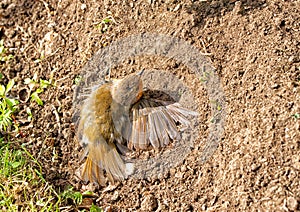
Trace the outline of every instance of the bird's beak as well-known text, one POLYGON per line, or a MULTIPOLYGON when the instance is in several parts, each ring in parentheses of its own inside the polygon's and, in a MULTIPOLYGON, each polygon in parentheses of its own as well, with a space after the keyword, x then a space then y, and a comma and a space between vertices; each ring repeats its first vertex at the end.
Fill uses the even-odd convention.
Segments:
POLYGON ((142 69, 141 71, 136 74, 139 76, 141 76, 143 73, 145 69, 142 69))

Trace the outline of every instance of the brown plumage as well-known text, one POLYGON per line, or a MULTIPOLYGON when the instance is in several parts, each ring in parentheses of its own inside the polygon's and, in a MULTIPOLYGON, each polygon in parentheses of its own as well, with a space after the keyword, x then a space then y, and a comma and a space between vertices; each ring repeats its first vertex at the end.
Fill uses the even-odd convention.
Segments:
POLYGON ((125 143, 129 149, 133 150, 146 149, 151 146, 155 148, 163 147, 169 144, 170 140, 175 140, 179 138, 179 130, 176 123, 180 124, 184 127, 188 127, 190 123, 187 118, 188 115, 197 115, 197 113, 183 108, 177 103, 171 103, 143 96, 141 74, 130 74, 123 79, 107 83, 101 86, 90 94, 90 95, 84 103, 81 111, 78 132, 79 139, 85 150, 83 155, 86 159, 82 172, 82 178, 87 181, 96 182, 100 184, 104 184, 104 170, 112 183, 115 180, 123 180, 133 173, 134 169, 133 164, 124 162, 117 150, 116 145, 121 146, 125 143))

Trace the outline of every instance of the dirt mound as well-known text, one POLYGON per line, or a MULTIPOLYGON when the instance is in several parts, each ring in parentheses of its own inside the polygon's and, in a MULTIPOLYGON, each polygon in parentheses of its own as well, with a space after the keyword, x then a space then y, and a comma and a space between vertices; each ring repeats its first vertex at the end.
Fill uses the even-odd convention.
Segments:
MULTIPOLYGON (((0 36, 15 57, 10 62, 1 64, 1 71, 7 79, 14 79, 18 84, 11 95, 18 96, 24 87, 24 79, 33 77, 35 73, 41 79, 49 79, 52 73, 57 85, 44 91, 40 96, 44 103, 44 107, 31 103, 34 120, 31 123, 20 127, 26 137, 21 141, 30 148, 30 152, 42 164, 45 178, 57 188, 63 188, 70 184, 78 190, 85 190, 75 174, 78 164, 80 148, 75 139, 75 132, 72 121, 72 109, 73 93, 76 86, 74 81, 87 61, 100 49, 119 39, 142 33, 156 33, 179 37, 195 47, 210 59, 218 74, 226 97, 226 107, 227 113, 224 133, 217 149, 211 158, 204 163, 200 163, 201 155, 201 146, 194 148, 182 162, 159 179, 148 179, 142 180, 132 179, 122 182, 115 188, 95 190, 99 196, 97 204, 104 207, 109 206, 118 210, 182 210, 187 211, 214 210, 300 210, 300 120, 296 114, 300 114, 300 1, 237 1, 233 0, 215 1, 138 1, 118 3, 114 1, 7 1, 0 2, 0 36)), ((207 98, 207 94, 200 81, 195 79, 184 65, 175 61, 161 62, 159 58, 138 57, 129 59, 114 69, 112 76, 120 77, 126 73, 135 71, 142 67, 169 71, 191 87, 197 99, 198 109, 205 112, 202 116, 200 140, 206 138, 210 121, 210 103, 207 98)), ((28 104, 22 102, 17 120, 27 119, 25 110, 28 104)))

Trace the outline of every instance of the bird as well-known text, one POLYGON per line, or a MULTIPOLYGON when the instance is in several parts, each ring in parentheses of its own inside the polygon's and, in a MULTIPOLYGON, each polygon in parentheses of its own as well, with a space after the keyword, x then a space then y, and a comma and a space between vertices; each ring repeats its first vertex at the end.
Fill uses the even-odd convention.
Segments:
POLYGON ((135 168, 133 163, 125 162, 122 156, 128 151, 145 150, 151 148, 159 149, 169 144, 171 140, 175 140, 180 138, 180 130, 190 126, 189 115, 198 116, 197 112, 186 109, 176 102, 172 102, 159 99, 148 96, 143 88, 142 75, 144 70, 139 72, 130 74, 121 79, 110 80, 92 91, 83 104, 80 113, 77 135, 80 143, 83 148, 83 153, 80 160, 85 160, 82 168, 81 175, 82 180, 92 182, 101 185, 105 184, 105 174, 112 183, 126 179, 133 173, 135 168), (177 128, 179 124, 183 127, 181 129, 177 128))

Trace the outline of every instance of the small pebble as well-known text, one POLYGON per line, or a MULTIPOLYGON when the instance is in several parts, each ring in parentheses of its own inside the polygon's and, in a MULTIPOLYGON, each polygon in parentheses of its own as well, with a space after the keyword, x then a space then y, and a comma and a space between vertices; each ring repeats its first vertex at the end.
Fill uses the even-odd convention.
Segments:
POLYGON ((296 198, 294 197, 288 197, 287 200, 287 205, 288 209, 290 209, 292 211, 296 211, 298 209, 299 205, 299 204, 296 198))
POLYGON ((158 204, 157 200, 154 196, 150 194, 150 195, 145 196, 143 200, 142 201, 141 206, 141 210, 144 211, 151 211, 155 210, 158 206, 158 204))
POLYGON ((86 4, 82 4, 81 6, 81 10, 85 10, 87 8, 86 4))

